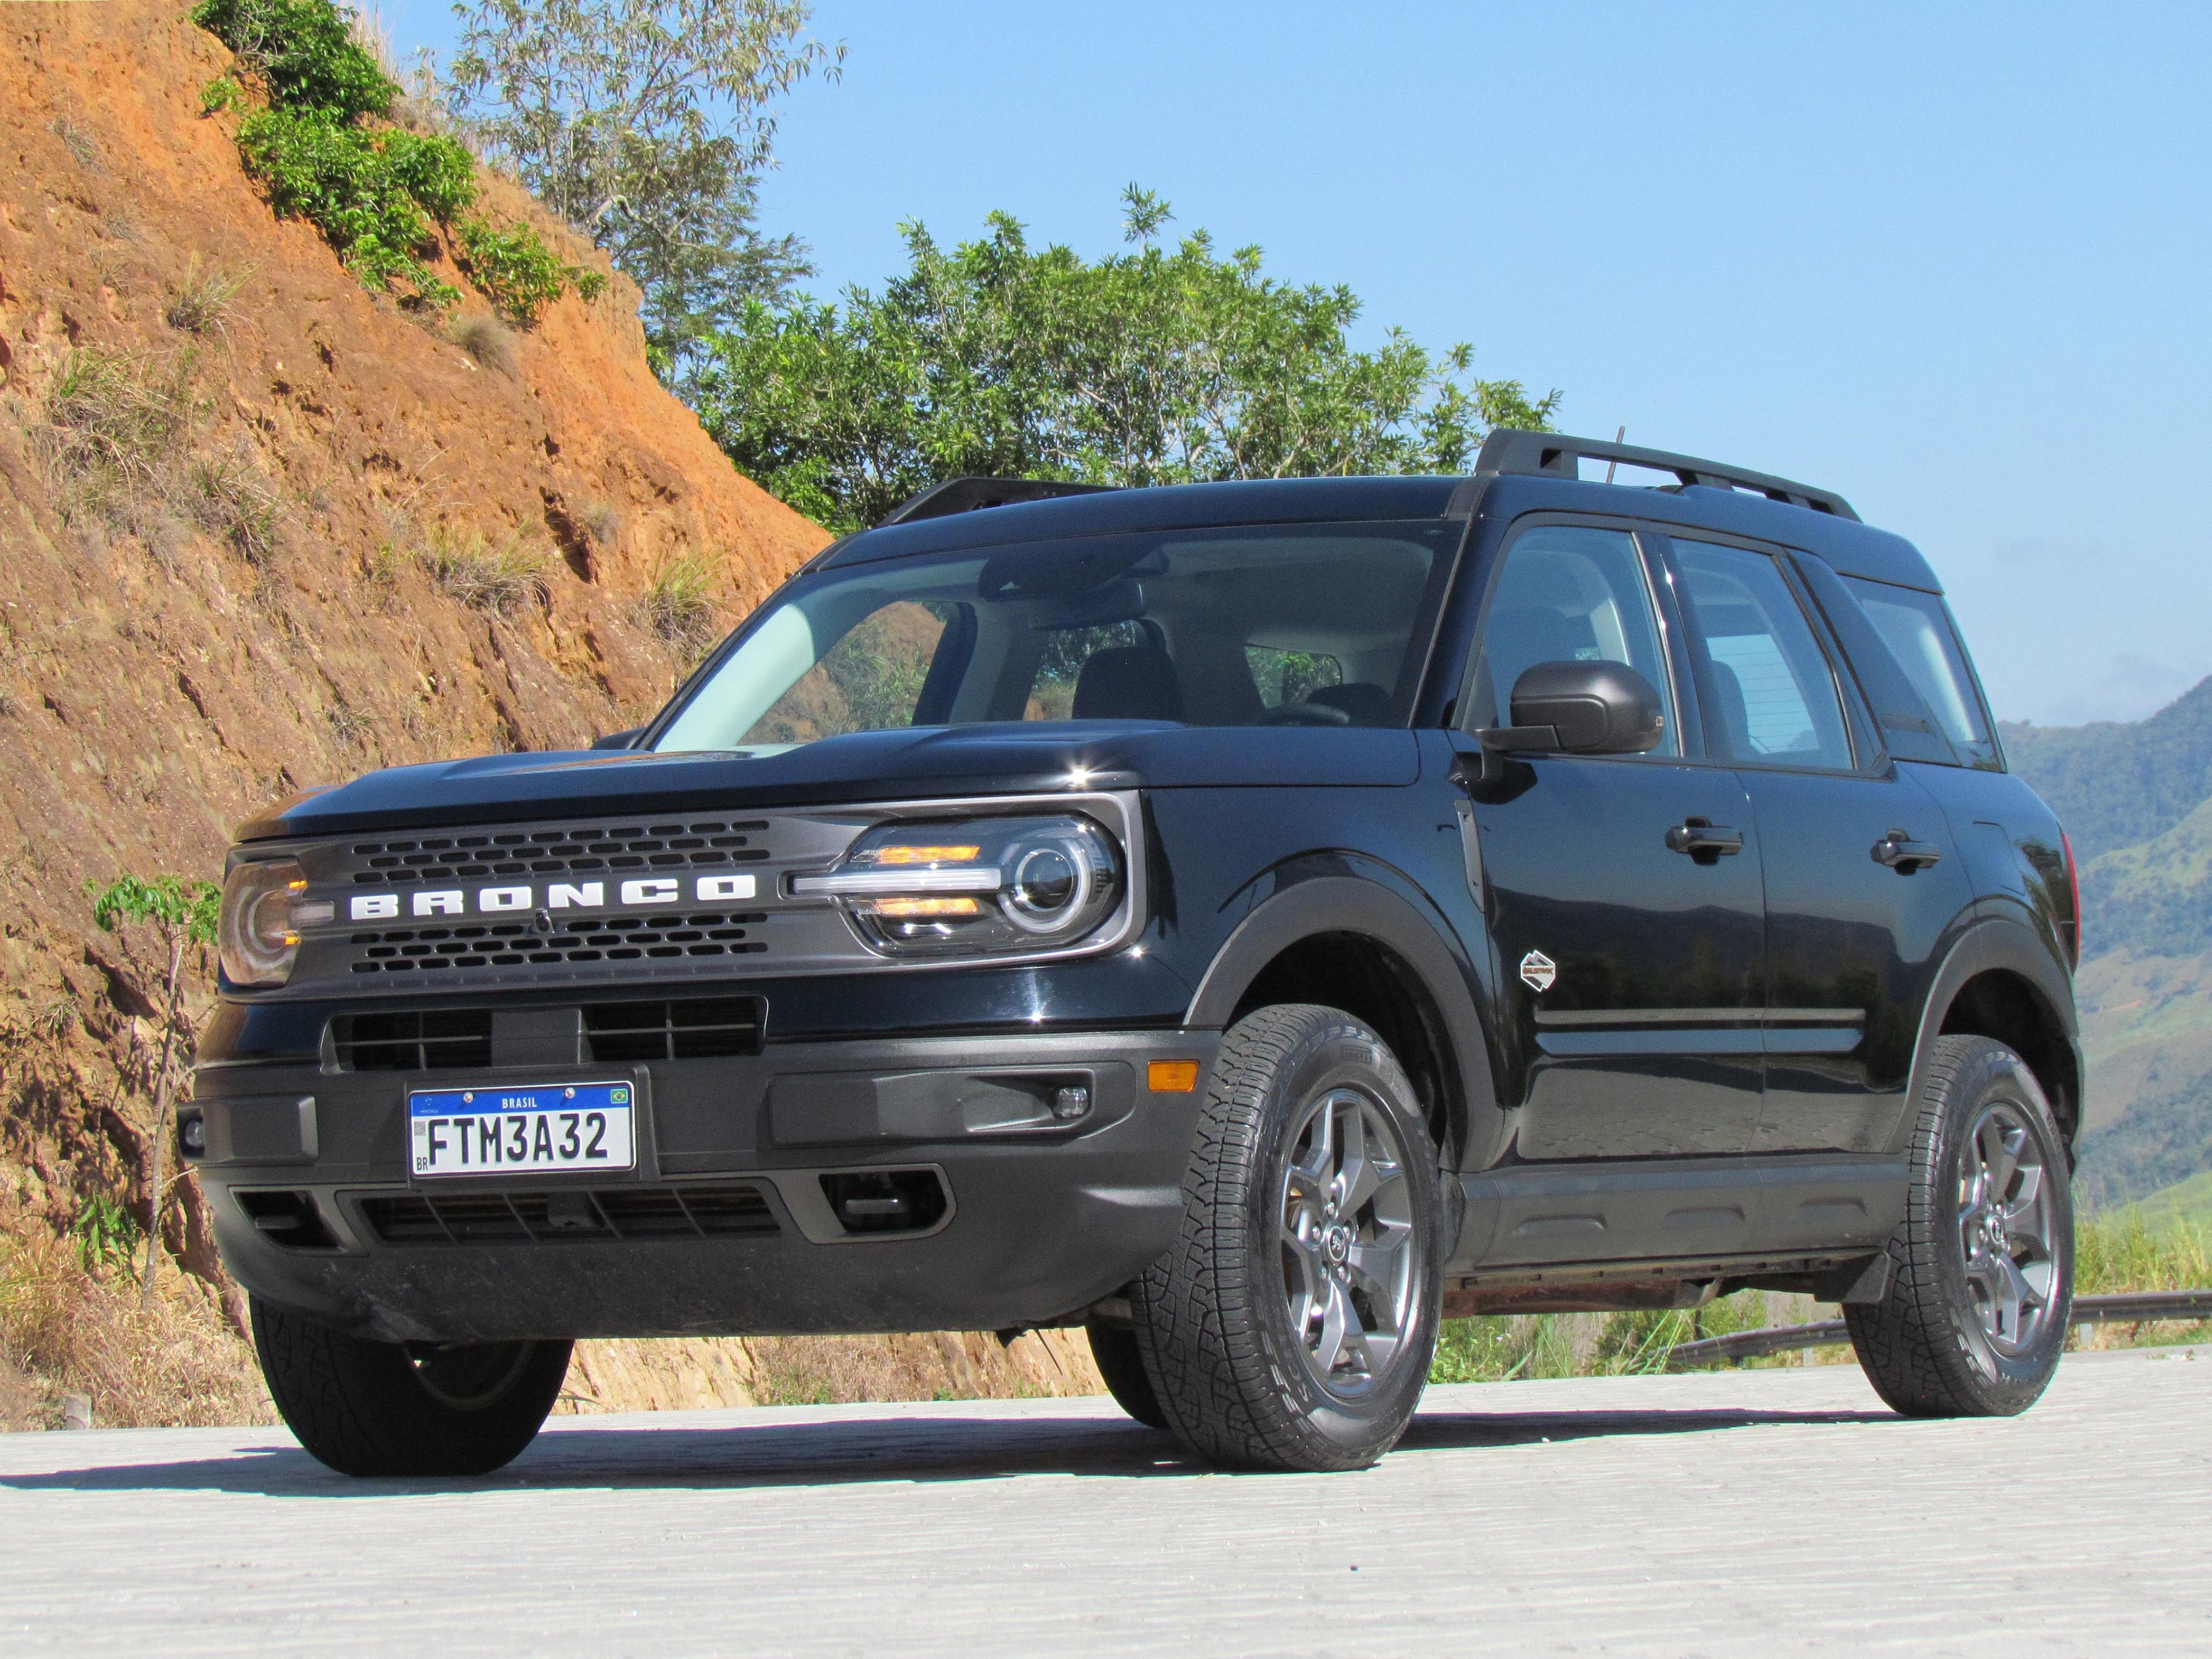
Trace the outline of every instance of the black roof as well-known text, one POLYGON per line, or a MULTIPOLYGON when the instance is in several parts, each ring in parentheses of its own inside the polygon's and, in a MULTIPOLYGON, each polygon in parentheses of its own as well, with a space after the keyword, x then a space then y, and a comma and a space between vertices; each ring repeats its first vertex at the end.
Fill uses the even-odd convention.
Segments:
POLYGON ((845 538, 817 556, 811 568, 842 568, 903 557, 1071 537, 1283 523, 1432 519, 1468 515, 1492 486, 1499 491, 1490 507, 1510 514, 1548 509, 1643 517, 1784 543, 1817 555, 1841 572, 1937 592, 1941 586, 1918 550, 1904 538, 1862 524, 1846 500, 1833 491, 1696 458, 1559 434, 1498 431, 1486 441, 1472 476, 1338 477, 1246 480, 1139 489, 1069 488, 1026 481, 956 479, 905 505, 897 520, 845 538), (1614 460, 1675 477, 1656 501, 1648 484, 1587 482, 1576 475, 1579 460, 1614 460), (927 516, 908 515, 926 501, 927 516))

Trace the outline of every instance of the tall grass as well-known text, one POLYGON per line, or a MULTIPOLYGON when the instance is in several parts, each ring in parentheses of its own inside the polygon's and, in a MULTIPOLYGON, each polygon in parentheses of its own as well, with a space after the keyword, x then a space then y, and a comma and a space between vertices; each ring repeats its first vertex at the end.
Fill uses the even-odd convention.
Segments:
POLYGON ((663 640, 686 665, 700 659, 720 638, 721 626, 714 596, 715 574, 714 564, 696 554, 685 553, 669 557, 659 566, 636 605, 640 623, 663 640))
POLYGON ((96 1426, 181 1426, 273 1421, 273 1413, 250 1350, 230 1329, 210 1291, 185 1274, 170 1274, 152 1302, 143 1301, 125 1255, 118 1264, 107 1259, 107 1218, 91 1215, 68 1240, 38 1231, 0 1243, 0 1379, 10 1383, 11 1404, 27 1419, 15 1426, 58 1426, 64 1392, 89 1395, 96 1426))
POLYGON ((458 533, 441 526, 433 532, 427 544, 416 550, 415 560, 436 585, 449 596, 468 607, 499 616, 507 616, 532 604, 542 605, 550 599, 549 556, 545 550, 518 535, 495 542, 477 532, 458 533))

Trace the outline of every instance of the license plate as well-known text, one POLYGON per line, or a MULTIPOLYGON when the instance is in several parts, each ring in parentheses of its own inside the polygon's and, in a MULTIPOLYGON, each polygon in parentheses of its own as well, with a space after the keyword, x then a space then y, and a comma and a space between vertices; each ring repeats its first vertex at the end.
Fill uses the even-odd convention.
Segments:
POLYGON ((409 1096, 411 1170, 418 1177, 574 1170, 624 1171, 635 1167, 634 1086, 625 1082, 413 1091, 409 1096))

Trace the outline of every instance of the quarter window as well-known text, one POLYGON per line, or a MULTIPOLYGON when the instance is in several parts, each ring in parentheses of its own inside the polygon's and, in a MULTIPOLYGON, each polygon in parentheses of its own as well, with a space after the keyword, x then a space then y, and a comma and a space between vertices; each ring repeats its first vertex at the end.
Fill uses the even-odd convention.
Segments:
POLYGON ((1854 763, 1833 672, 1802 610, 1771 556, 1747 550, 1676 538, 1673 548, 1694 635, 1692 658, 1696 664, 1708 753, 1731 762, 1847 769, 1854 763))
POLYGON ((1634 538, 1629 532, 1583 526, 1548 526, 1528 530, 1512 543, 1488 605, 1475 671, 1471 723, 1478 728, 1510 724, 1511 690, 1521 675, 1537 664, 1559 660, 1615 662, 1633 668, 1659 691, 1665 720, 1665 733, 1654 755, 1680 755, 1675 712, 1652 602, 1634 538))
POLYGON ((1845 578, 1848 586, 1948 737, 1960 748, 1980 753, 1993 752, 1977 691, 1944 602, 1935 594, 1857 578, 1845 578))

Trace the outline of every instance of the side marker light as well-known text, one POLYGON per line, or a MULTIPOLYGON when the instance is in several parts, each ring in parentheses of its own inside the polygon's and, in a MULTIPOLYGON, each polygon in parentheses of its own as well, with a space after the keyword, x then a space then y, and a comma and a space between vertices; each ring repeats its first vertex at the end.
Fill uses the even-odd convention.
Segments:
POLYGON ((1149 1063, 1147 1070, 1148 1088, 1154 1092, 1190 1093, 1195 1090, 1199 1072, 1199 1063, 1194 1060, 1155 1060, 1149 1063))

